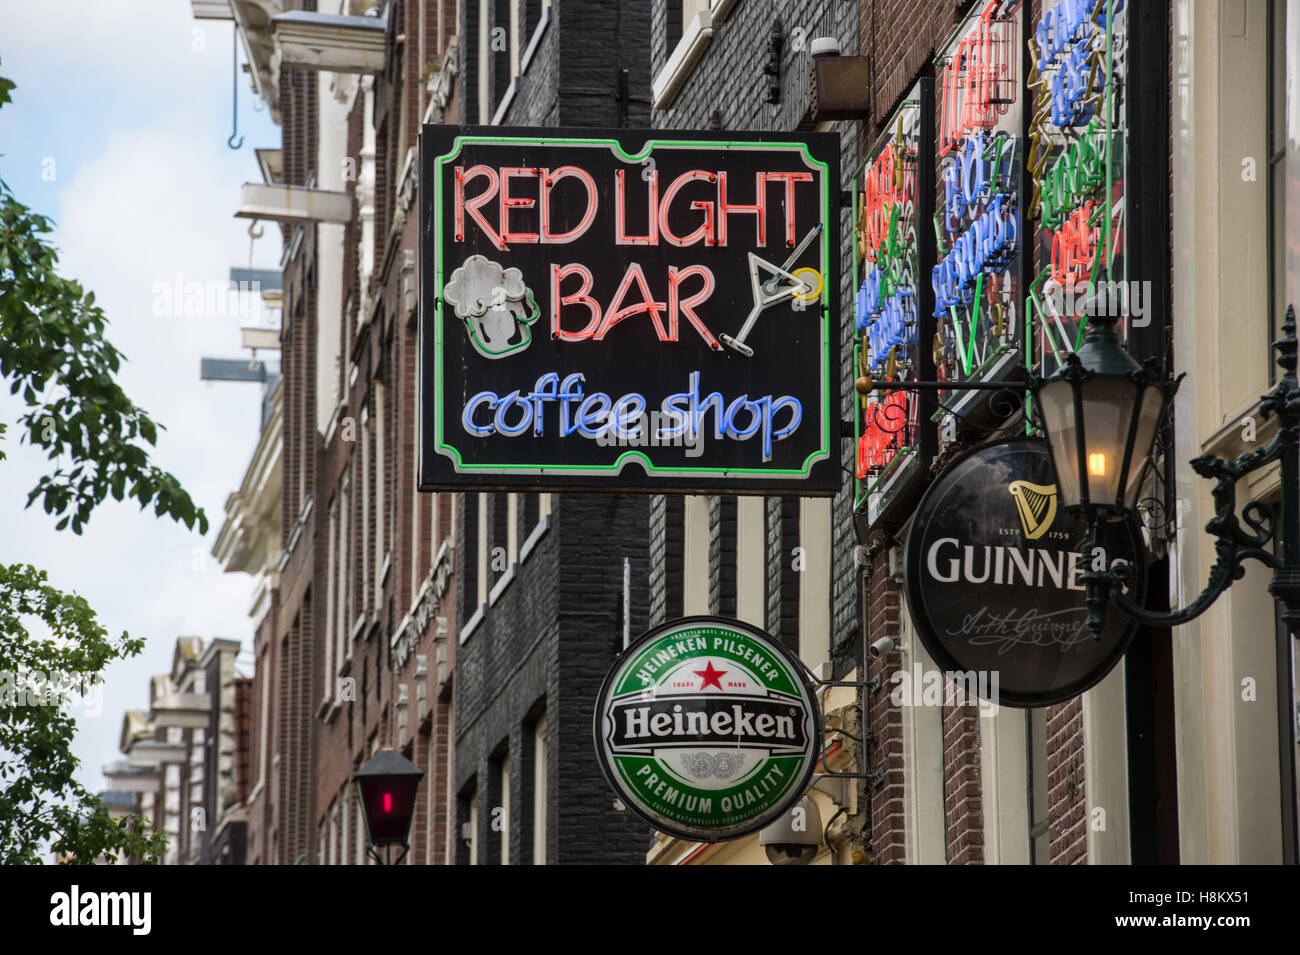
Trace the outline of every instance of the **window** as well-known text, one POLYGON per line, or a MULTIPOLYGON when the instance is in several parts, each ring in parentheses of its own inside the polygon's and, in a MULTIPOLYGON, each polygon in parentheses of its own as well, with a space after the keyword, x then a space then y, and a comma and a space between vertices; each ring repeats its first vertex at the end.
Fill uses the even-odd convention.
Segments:
POLYGON ((351 518, 350 501, 350 476, 346 472, 341 483, 339 511, 339 535, 337 568, 338 578, 337 592, 338 600, 335 639, 336 645, 334 658, 337 666, 341 668, 345 658, 351 659, 351 641, 347 639, 351 621, 351 589, 348 585, 349 578, 348 571, 351 518))
POLYGON ((374 382, 375 419, 374 435, 375 445, 375 487, 374 494, 375 502, 373 567, 374 571, 374 591, 372 606, 378 609, 382 603, 383 587, 383 567, 385 555, 385 486, 384 435, 386 427, 384 416, 384 391, 382 383, 374 382))
POLYGON ((520 493, 509 493, 507 499, 506 530, 506 559, 508 565, 513 565, 519 561, 519 529, 518 524, 519 518, 518 514, 520 493))
POLYGON ((477 557, 476 588, 474 606, 478 607, 487 603, 489 586, 489 539, 490 533, 487 515, 488 496, 480 492, 475 503, 477 514, 476 524, 477 538, 477 557))
POLYGON ((709 613, 708 573, 709 505, 706 496, 693 495, 686 497, 684 510, 683 611, 686 615, 709 613))
POLYGON ((508 0, 509 27, 510 63, 510 77, 517 77, 520 73, 520 61, 522 52, 520 31, 521 27, 521 0, 508 0))
POLYGON ((335 602, 337 547, 338 500, 331 502, 329 513, 326 570, 326 618, 324 631, 325 657, 323 699, 327 701, 333 700, 336 677, 335 638, 335 602))
POLYGON ((488 0, 479 0, 477 13, 478 25, 477 75, 475 85, 471 87, 477 89, 477 107, 478 111, 477 122, 482 125, 490 122, 492 112, 491 107, 489 75, 489 56, 490 44, 488 0))
POLYGON ((505 575, 511 562, 508 549, 509 530, 508 523, 511 511, 510 502, 512 495, 502 492, 491 494, 490 507, 490 532, 488 536, 488 566, 491 582, 494 586, 505 575))
POLYGON ((515 45, 518 27, 516 22, 511 22, 510 15, 518 10, 512 0, 492 0, 492 37, 489 54, 492 62, 492 84, 491 99, 494 112, 502 103, 511 80, 515 73, 512 68, 516 58, 515 45))
POLYGON ((271 676, 269 664, 270 652, 263 650, 257 669, 260 693, 258 743, 258 780, 255 789, 260 789, 266 777, 269 757, 268 741, 269 733, 269 691, 271 676))
POLYGON ((800 540, 802 571, 797 575, 799 590, 799 649, 801 658, 810 667, 815 668, 830 659, 830 600, 832 529, 831 516, 831 500, 827 498, 804 498, 799 500, 800 514, 800 540))
POLYGON ((359 533, 357 571, 355 582, 357 589, 357 605, 353 611, 358 618, 370 607, 370 593, 366 583, 371 579, 369 574, 370 552, 369 546, 370 530, 371 477, 370 468, 371 421, 368 407, 363 406, 361 413, 360 432, 360 486, 358 522, 359 533))
POLYGON ((547 720, 544 713, 538 718, 533 730, 533 781, 532 792, 533 814, 533 865, 543 865, 547 863, 547 785, 548 767, 546 738, 547 720))
POLYGON ((736 611, 738 618, 762 629, 766 623, 766 559, 766 499, 747 495, 736 499, 735 549, 736 569, 736 611))

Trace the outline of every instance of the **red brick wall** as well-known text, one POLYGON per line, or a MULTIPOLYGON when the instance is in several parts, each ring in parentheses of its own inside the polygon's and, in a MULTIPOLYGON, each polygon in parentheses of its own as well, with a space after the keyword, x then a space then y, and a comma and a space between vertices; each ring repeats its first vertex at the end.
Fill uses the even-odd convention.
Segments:
POLYGON ((1086 808, 1082 700, 1077 698, 1047 709, 1047 725, 1049 836, 1049 851, 1051 864, 1086 864, 1086 808))
MULTIPOLYGON (((883 767, 885 774, 882 781, 869 781, 871 803, 871 839, 872 861, 878 864, 905 863, 904 797, 905 793, 901 710, 891 703, 891 674, 903 668, 901 655, 897 648, 879 659, 869 661, 867 680, 881 679, 881 688, 868 691, 868 725, 874 736, 867 749, 867 764, 873 772, 883 767)), ((889 536, 878 531, 870 546, 875 553, 871 557, 867 581, 868 593, 866 640, 868 645, 887 636, 899 641, 899 617, 901 596, 889 573, 889 536)))
MULTIPOLYGON (((355 643, 349 673, 356 682, 356 699, 316 714, 315 825, 328 832, 330 806, 338 799, 350 800, 350 814, 357 810, 351 775, 370 755, 372 743, 395 744, 424 771, 406 864, 441 863, 445 858, 447 814, 445 798, 449 759, 450 683, 438 685, 434 621, 398 670, 390 646, 392 632, 413 608, 412 569, 418 587, 427 578, 440 541, 450 534, 451 497, 443 496, 434 529, 435 495, 415 493, 414 467, 418 436, 418 329, 415 310, 407 308, 403 251, 418 252, 418 200, 402 216, 396 192, 407 150, 415 146, 427 95, 418 76, 430 56, 443 54, 438 41, 438 3, 405 0, 390 9, 407 48, 375 82, 376 153, 375 250, 368 292, 375 305, 370 315, 358 316, 360 221, 355 217, 345 230, 344 318, 342 376, 356 363, 358 371, 339 418, 352 417, 358 441, 344 441, 339 427, 324 452, 316 498, 326 516, 338 493, 342 474, 351 467, 353 520, 348 563, 355 606, 370 608, 373 623, 355 643), (368 407, 372 422, 368 457, 369 503, 361 512, 361 408, 368 407), (381 528, 390 561, 380 600, 374 600, 375 534, 381 528), (408 688, 405 742, 396 739, 398 686, 408 688), (365 520, 369 570, 362 582, 361 521, 365 520), (384 454, 382 511, 377 497, 378 452, 384 454), (425 681, 425 715, 419 716, 417 682, 425 681), (373 383, 384 384, 384 409, 380 416, 373 383), (418 675, 418 655, 426 657, 426 675, 418 675), (374 321, 357 336, 358 321, 374 321)), ((360 93, 348 119, 348 150, 360 172, 365 93, 360 93)), ((453 668, 456 618, 452 585, 436 612, 448 620, 448 674, 453 668)), ((338 574, 323 549, 318 555, 317 590, 323 594, 330 574, 338 574)), ((344 859, 356 857, 353 823, 343 837, 344 859)), ((442 0, 449 32, 455 24, 455 3, 442 0)), ((316 655, 323 660, 325 643, 319 642, 316 655)))

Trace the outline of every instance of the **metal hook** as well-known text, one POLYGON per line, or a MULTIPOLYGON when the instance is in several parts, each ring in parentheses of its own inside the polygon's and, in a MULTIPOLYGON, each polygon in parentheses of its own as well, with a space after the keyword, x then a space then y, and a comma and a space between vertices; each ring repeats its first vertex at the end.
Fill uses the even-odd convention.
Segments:
POLYGON ((233 150, 237 150, 242 147, 245 138, 238 135, 238 26, 234 25, 232 33, 232 132, 227 141, 228 147, 233 150))

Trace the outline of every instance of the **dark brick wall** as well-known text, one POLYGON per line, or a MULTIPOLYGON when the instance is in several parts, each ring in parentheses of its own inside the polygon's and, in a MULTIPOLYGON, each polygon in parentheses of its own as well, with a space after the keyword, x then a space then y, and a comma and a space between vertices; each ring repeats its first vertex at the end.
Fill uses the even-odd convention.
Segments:
MULTIPOLYGON (((650 830, 639 819, 616 811, 594 754, 591 729, 595 696, 623 640, 623 560, 631 559, 631 636, 639 634, 649 622, 650 545, 647 534, 650 497, 644 496, 554 494, 549 526, 457 652, 455 705, 456 829, 469 819, 469 791, 477 795, 479 862, 499 863, 501 838, 509 838, 511 862, 532 862, 534 727, 541 714, 547 717, 547 862, 643 864, 650 830), (502 802, 499 790, 500 760, 510 755, 510 831, 504 834, 492 831, 492 810, 502 802)), ((649 125, 649 0, 614 4, 582 0, 553 0, 546 26, 502 122, 508 125, 649 125), (629 70, 628 97, 620 102, 618 72, 629 70)), ((457 575, 462 628, 477 608, 474 564, 477 559, 476 496, 464 495, 458 508, 457 575)), ((477 5, 462 2, 460 115, 476 116, 477 5)), ((519 543, 522 547, 537 526, 536 497, 521 494, 519 543)), ((498 503, 488 506, 487 524, 501 530, 498 503)), ((520 4, 523 17, 539 16, 532 4, 520 4)), ((457 840, 459 861, 468 861, 463 842, 457 840)))
POLYGON ((710 613, 734 618, 737 611, 736 547, 737 529, 737 505, 735 496, 711 496, 709 500, 709 607, 710 613))
MULTIPOLYGON (((543 712, 548 720, 548 861, 558 863, 643 863, 648 828, 612 810, 613 796, 601 777, 593 747, 591 729, 595 696, 613 659, 623 646, 623 558, 631 559, 632 594, 630 628, 633 637, 646 628, 649 610, 646 586, 649 562, 645 536, 649 502, 645 496, 563 495, 556 497, 549 527, 457 653, 456 757, 458 790, 477 783, 480 863, 495 864, 499 858, 500 835, 491 829, 492 809, 502 804, 496 790, 501 754, 511 756, 511 861, 530 863, 532 847, 532 726, 543 712)), ((458 550, 473 560, 476 545, 464 535, 469 522, 461 519, 458 550)), ((462 801, 458 823, 468 821, 468 804, 462 801)), ((473 496, 465 495, 461 509, 475 506, 473 496)))

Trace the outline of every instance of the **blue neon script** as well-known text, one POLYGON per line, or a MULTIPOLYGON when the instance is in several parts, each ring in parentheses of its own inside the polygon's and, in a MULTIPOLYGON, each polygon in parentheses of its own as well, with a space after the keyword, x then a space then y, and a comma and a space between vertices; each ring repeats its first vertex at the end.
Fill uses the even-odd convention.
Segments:
POLYGON ((982 270, 997 271, 1005 268, 1018 250, 1018 229, 1014 201, 1008 193, 993 196, 986 209, 955 242, 953 248, 932 271, 932 285, 935 295, 935 316, 942 315, 949 307, 969 304, 973 298, 973 291, 968 291, 968 287, 982 270))
MULTIPOLYGON (((615 397, 603 392, 584 392, 585 374, 573 373, 561 380, 556 372, 540 375, 531 392, 514 391, 503 395, 483 390, 468 399, 462 414, 462 427, 477 438, 498 434, 509 437, 544 434, 547 409, 553 406, 553 424, 562 438, 576 435, 590 439, 612 438, 621 441, 644 438, 646 398, 637 392, 615 397)), ((794 396, 737 397, 728 404, 720 392, 700 395, 700 371, 690 373, 688 390, 664 398, 661 404, 661 424, 657 437, 664 440, 688 435, 693 439, 703 436, 711 413, 714 438, 744 440, 760 435, 764 461, 771 458, 773 442, 792 435, 802 421, 802 405, 794 396), (785 423, 778 425, 776 418, 786 411, 785 423)))

